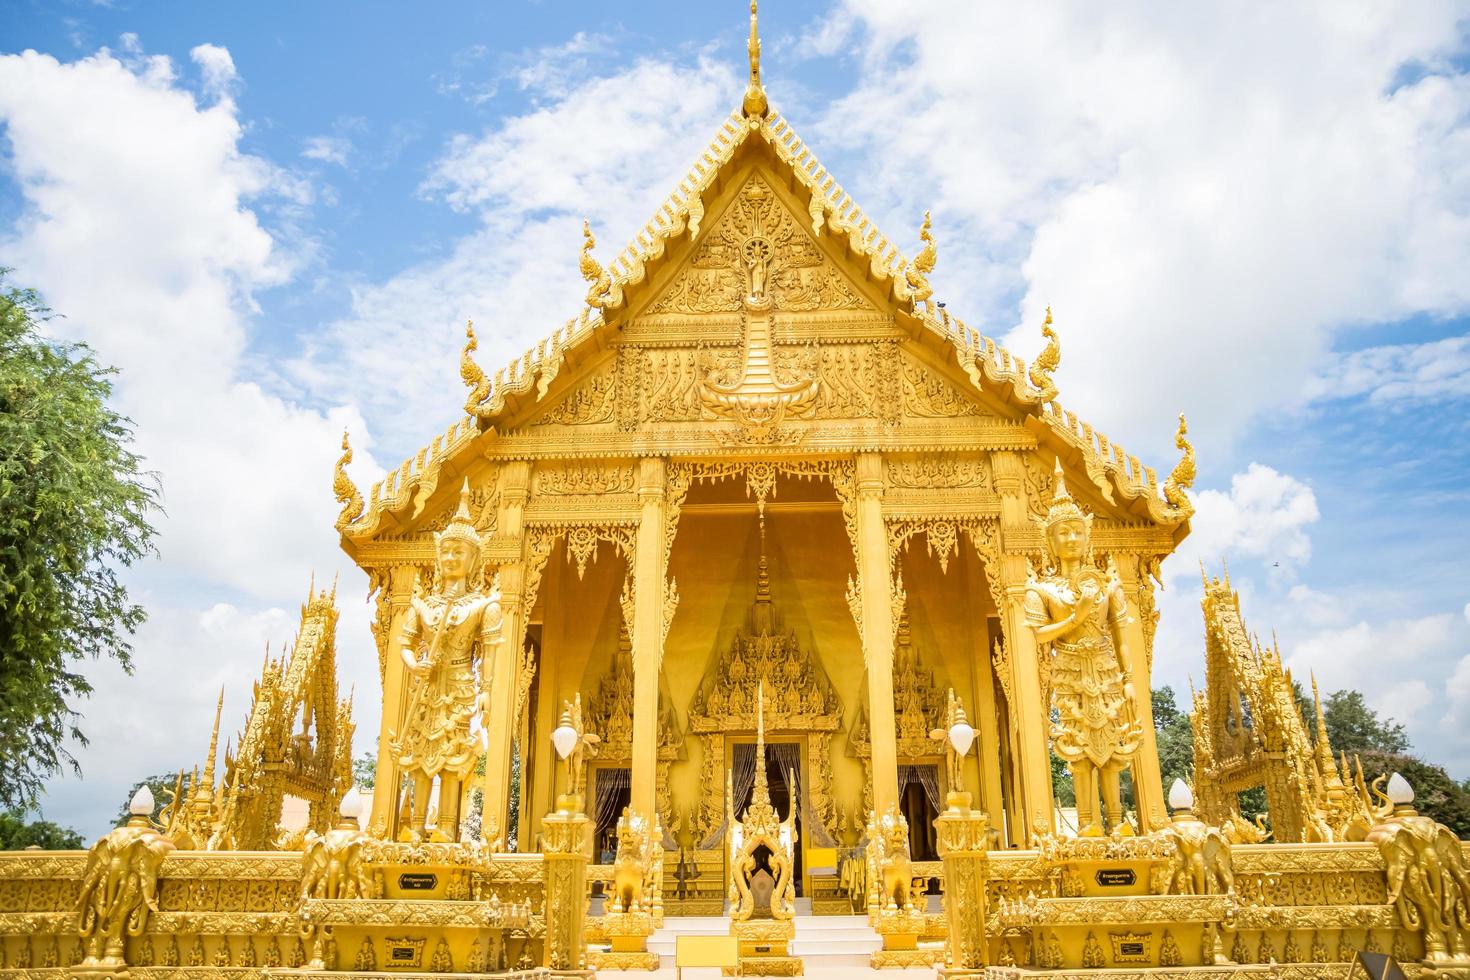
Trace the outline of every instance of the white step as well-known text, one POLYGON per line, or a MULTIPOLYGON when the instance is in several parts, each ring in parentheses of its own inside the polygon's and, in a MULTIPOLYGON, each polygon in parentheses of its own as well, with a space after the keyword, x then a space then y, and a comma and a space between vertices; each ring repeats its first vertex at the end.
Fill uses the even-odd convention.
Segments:
MULTIPOLYGON (((881 948, 881 939, 869 926, 865 916, 824 916, 798 915, 795 919, 795 936, 791 949, 792 955, 800 956, 807 965, 833 969, 867 970, 871 952, 881 948)), ((729 917, 666 917, 662 928, 649 938, 648 949, 659 955, 661 967, 672 968, 677 936, 682 935, 724 935, 729 933, 730 923, 729 917)))

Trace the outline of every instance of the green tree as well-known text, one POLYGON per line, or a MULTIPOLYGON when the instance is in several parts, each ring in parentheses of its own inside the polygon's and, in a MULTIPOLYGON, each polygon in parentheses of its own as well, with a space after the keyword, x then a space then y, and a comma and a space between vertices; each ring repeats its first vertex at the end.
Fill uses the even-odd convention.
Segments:
POLYGON ((1053 751, 1050 755, 1050 764, 1054 795, 1057 805, 1064 807, 1072 807, 1076 805, 1075 788, 1071 773, 1065 762, 1053 751))
POLYGON ((371 753, 364 753, 353 761, 353 772, 354 780, 359 787, 365 790, 371 790, 375 787, 376 757, 371 753))
POLYGON ((109 657, 131 669, 129 637, 145 618, 142 607, 132 602, 118 576, 121 568, 152 552, 154 531, 147 519, 159 507, 156 479, 140 470, 141 459, 131 449, 132 423, 108 408, 112 370, 99 365, 86 345, 60 343, 41 336, 38 327, 50 314, 35 291, 6 286, 0 269, 0 807, 23 808, 33 804, 43 781, 64 766, 80 771, 68 743, 86 744, 75 705, 93 689, 78 667, 80 661, 109 657))
POLYGON ((1189 714, 1178 707, 1175 692, 1168 686, 1152 690, 1152 704, 1162 783, 1166 793, 1176 778, 1192 783, 1194 755, 1192 726, 1189 714))
POLYGON ((0 850, 22 850, 32 846, 47 850, 73 850, 84 849, 86 845, 81 835, 73 830, 42 819, 27 822, 25 813, 14 810, 0 811, 0 850))
POLYGON ((1415 792, 1414 807, 1421 813, 1447 826, 1462 839, 1470 838, 1470 793, 1465 785, 1456 782, 1440 767, 1423 761, 1410 755, 1376 751, 1360 752, 1365 779, 1369 785, 1379 776, 1397 772, 1407 780, 1415 792))
POLYGON ((1355 690, 1338 690, 1324 699, 1323 713, 1330 744, 1336 752, 1359 753, 1370 752, 1401 755, 1408 751, 1410 743, 1404 726, 1390 718, 1380 719, 1377 713, 1367 705, 1362 693, 1355 690))

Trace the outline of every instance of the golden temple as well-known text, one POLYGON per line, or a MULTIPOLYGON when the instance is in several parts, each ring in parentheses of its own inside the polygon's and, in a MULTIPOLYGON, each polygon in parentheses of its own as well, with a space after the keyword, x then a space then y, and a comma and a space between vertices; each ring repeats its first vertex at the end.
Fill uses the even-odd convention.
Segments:
POLYGON ((767 100, 752 2, 747 92, 686 176, 624 251, 604 263, 587 227, 580 255, 586 306, 493 377, 480 368, 472 325, 462 358, 466 413, 363 495, 346 475, 347 439, 334 481, 342 548, 369 578, 383 696, 371 800, 351 788, 352 709, 335 691, 335 591, 311 591, 291 656, 265 664, 246 726, 216 782, 218 721, 201 771, 182 775, 160 820, 148 799, 89 852, 0 854, 0 977, 567 976, 660 966, 649 939, 689 916, 726 917, 737 969, 755 976, 803 972, 795 919, 856 914, 878 940, 872 967, 932 966, 942 974, 1343 976, 1353 959, 1388 954, 1409 975, 1470 976, 1470 878, 1463 844, 1415 810, 1403 780, 1369 787, 1298 714, 1278 651, 1250 640, 1228 580, 1205 582, 1206 689, 1195 694, 1195 786, 1162 786, 1150 697, 1159 567, 1189 531, 1195 458, 1180 416, 1177 461, 1164 479, 1059 403, 1060 337, 1048 311, 1042 353, 1029 365, 932 300, 939 246, 926 213, 911 261, 877 229, 767 100), (1061 821, 1051 776, 1054 753, 1070 768, 1078 796, 1076 832, 1061 821), (1243 819, 1237 794, 1259 784, 1269 799, 1270 827, 1243 819), (305 826, 285 829, 286 798, 307 802, 305 826))

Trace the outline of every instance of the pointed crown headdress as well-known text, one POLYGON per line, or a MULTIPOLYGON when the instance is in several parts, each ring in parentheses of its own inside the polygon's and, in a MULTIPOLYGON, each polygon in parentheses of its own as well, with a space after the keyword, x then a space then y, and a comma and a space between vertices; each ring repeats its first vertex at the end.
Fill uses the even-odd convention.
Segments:
POLYGON ((1055 526, 1063 522, 1074 520, 1081 521, 1090 532, 1092 516, 1085 513, 1072 498, 1066 485, 1059 457, 1055 464, 1053 497, 1045 518, 1040 522, 1044 533, 1048 535, 1055 526))
POLYGON ((467 477, 462 486, 457 509, 444 530, 435 535, 436 544, 447 540, 460 541, 470 545, 479 553, 482 549, 482 540, 475 526, 470 507, 470 489, 467 477))

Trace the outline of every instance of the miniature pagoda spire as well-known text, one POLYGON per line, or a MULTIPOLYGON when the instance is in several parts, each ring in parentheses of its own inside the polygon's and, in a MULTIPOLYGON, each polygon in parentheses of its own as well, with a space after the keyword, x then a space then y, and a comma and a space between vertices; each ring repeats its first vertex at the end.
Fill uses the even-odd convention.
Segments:
POLYGON ((763 712, 764 702, 764 680, 758 685, 757 702, 757 721, 756 768, 752 802, 747 809, 748 813, 758 807, 769 809, 771 806, 765 757, 764 726, 763 712))
POLYGON ((1346 789, 1332 752, 1328 736, 1322 704, 1314 671, 1311 676, 1314 704, 1316 728, 1315 749, 1317 766, 1323 781, 1323 788, 1329 800, 1340 799, 1345 793, 1346 789))

